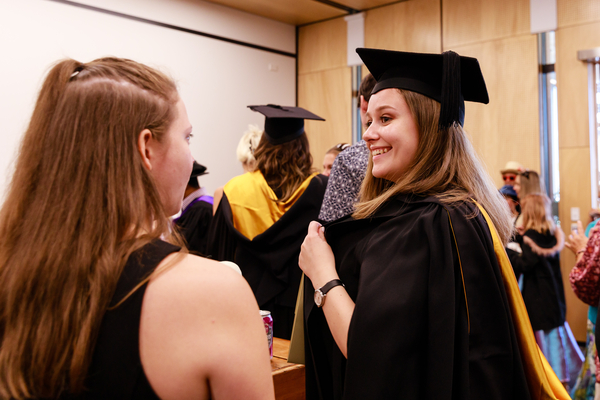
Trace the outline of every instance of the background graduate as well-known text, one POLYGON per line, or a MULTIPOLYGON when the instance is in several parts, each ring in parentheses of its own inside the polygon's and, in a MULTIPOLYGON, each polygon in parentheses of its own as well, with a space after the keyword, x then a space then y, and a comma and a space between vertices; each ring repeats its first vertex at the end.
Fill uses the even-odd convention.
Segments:
POLYGON ((448 52, 441 54, 420 54, 358 48, 358 53, 377 81, 366 112, 368 128, 363 137, 370 151, 368 169, 354 216, 335 221, 323 228, 316 222, 311 223, 300 256, 300 265, 306 274, 305 313, 307 399, 526 399, 535 398, 547 388, 538 382, 530 388, 523 365, 534 364, 540 368, 531 375, 537 377, 543 363, 537 350, 515 279, 503 249, 512 232, 508 208, 479 161, 462 127, 464 119, 464 100, 488 103, 488 94, 477 60, 448 52), (520 310, 518 315, 512 315, 514 293, 520 310), (496 247, 504 258, 497 258, 496 247), (513 285, 505 288, 505 279, 513 285))
POLYGON ((188 250, 196 254, 205 255, 208 238, 208 231, 213 215, 213 196, 209 195, 205 188, 201 187, 197 177, 207 174, 206 167, 194 161, 192 172, 185 191, 182 206, 182 211, 180 216, 174 220, 186 242, 188 250))
POLYGON ((249 107, 266 116, 264 133, 254 153, 257 169, 234 178, 224 186, 224 193, 215 214, 211 228, 209 253, 214 259, 232 261, 238 264, 254 293, 261 309, 271 311, 274 319, 274 336, 289 339, 293 324, 294 312, 301 275, 298 263, 300 247, 309 223, 317 218, 327 183, 327 178, 313 170, 308 140, 304 128, 304 119, 324 120, 318 116, 302 108, 267 105, 249 107))

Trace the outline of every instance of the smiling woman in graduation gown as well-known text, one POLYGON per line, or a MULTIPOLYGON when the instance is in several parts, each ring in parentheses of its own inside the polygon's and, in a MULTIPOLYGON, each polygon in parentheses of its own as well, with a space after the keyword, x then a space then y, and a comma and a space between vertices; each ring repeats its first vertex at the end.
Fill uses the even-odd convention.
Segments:
POLYGON ((488 95, 478 61, 449 51, 442 55, 409 53, 370 49, 357 49, 359 54, 377 81, 368 107, 365 140, 370 151, 369 166, 354 215, 322 227, 316 222, 311 223, 300 257, 300 265, 306 274, 304 307, 307 399, 514 399, 569 398, 551 370, 547 376, 543 358, 537 349, 515 278, 503 248, 512 231, 508 207, 479 162, 462 128, 464 117, 464 100, 488 103, 488 95))
MULTIPOLYGON (((325 342, 330 348, 324 351, 311 341, 325 329, 322 311, 313 304, 311 285, 307 285, 307 304, 311 359, 318 360, 316 366, 307 366, 310 385, 317 383, 329 393, 321 398, 368 399, 402 398, 407 399, 528 399, 528 392, 507 300, 488 226, 482 214, 469 220, 464 216, 478 212, 473 203, 464 203, 458 208, 447 207, 434 197, 399 195, 370 218, 362 220, 346 219, 326 226, 326 237, 334 252, 339 277, 356 305, 348 331, 348 363, 331 338, 325 342), (333 386, 327 380, 327 374, 334 376, 333 386), (321 357, 330 352, 331 360, 321 357)), ((308 388, 314 399, 315 386, 308 388)))
POLYGON ((255 152, 257 164, 256 170, 234 178, 224 186, 224 193, 214 217, 210 232, 209 255, 216 259, 236 262, 252 288, 261 309, 271 311, 274 321, 274 336, 290 339, 301 274, 298 264, 298 256, 309 222, 317 218, 326 187, 327 178, 313 171, 308 141, 304 129, 304 119, 323 119, 301 108, 269 105, 249 107, 266 115, 265 132, 255 152))

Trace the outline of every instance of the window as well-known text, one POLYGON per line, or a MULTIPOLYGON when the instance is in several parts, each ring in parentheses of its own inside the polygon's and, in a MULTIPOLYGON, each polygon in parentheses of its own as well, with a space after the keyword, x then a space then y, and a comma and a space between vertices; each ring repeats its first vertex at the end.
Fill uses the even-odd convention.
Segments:
POLYGON ((555 47, 554 32, 545 32, 538 34, 538 56, 540 67, 539 79, 540 117, 540 145, 541 175, 546 187, 547 193, 553 204, 553 214, 558 215, 558 203, 560 199, 559 158, 557 94, 557 80, 554 66, 555 62, 555 47))
POLYGON ((600 47, 594 49, 578 51, 578 59, 588 63, 588 96, 589 118, 590 154, 591 178, 592 208, 598 208, 599 201, 600 175, 600 79, 600 47))
POLYGON ((360 107, 359 90, 362 78, 362 65, 356 65, 351 67, 352 85, 352 143, 356 143, 362 139, 362 127, 360 113, 360 107))

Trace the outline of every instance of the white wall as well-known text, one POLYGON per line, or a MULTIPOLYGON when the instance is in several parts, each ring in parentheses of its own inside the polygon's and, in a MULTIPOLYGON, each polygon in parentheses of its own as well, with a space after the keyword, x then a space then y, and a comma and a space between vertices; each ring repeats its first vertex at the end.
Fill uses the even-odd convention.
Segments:
MULTIPOLYGON (((194 129, 191 150, 197 161, 208 167, 209 175, 201 177, 201 184, 212 191, 243 171, 234 156, 237 143, 249 122, 263 127, 264 117, 247 109, 246 105, 272 103, 284 105, 295 105, 295 58, 127 19, 46 0, 0 0, 0 122, 0 198, 2 198, 11 175, 20 139, 28 123, 39 88, 48 69, 56 61, 67 56, 84 62, 107 55, 130 58, 158 68, 176 79, 194 129), (269 71, 269 64, 277 66, 277 71, 269 71)), ((82 0, 80 3, 250 43, 295 54, 295 27, 210 3, 194 0, 82 0)))

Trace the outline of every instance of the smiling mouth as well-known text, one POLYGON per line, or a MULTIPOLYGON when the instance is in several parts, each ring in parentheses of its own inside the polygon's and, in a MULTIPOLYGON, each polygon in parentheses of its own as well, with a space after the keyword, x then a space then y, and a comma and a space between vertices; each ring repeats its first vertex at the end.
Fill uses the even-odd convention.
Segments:
POLYGON ((386 153, 390 150, 387 148, 380 148, 382 149, 377 149, 372 151, 372 155, 375 156, 386 153))

